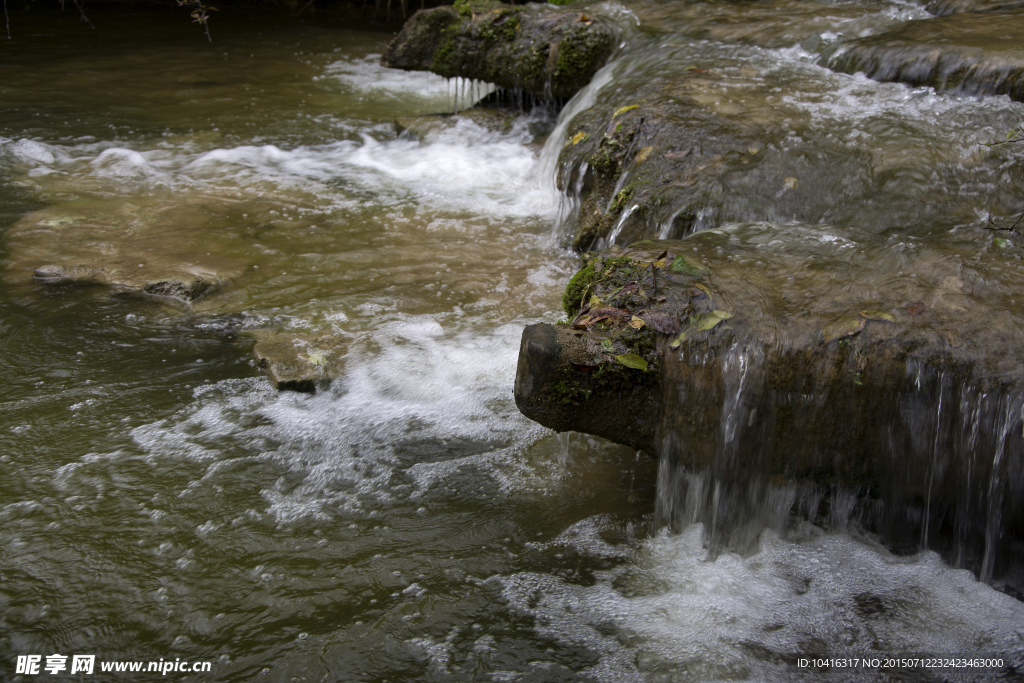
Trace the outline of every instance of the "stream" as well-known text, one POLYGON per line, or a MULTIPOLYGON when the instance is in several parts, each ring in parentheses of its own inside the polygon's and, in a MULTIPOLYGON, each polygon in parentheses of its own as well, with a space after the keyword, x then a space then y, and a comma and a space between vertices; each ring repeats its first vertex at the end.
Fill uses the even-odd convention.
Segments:
MULTIPOLYGON (((985 157, 977 148, 1024 121, 1024 106, 1001 96, 979 100, 833 73, 817 63, 842 35, 869 34, 926 13, 914 3, 877 0, 700 4, 624 0, 592 6, 624 26, 620 55, 561 113, 534 107, 498 131, 466 119, 421 137, 395 134, 394 119, 463 109, 485 88, 378 66, 391 32, 233 7, 211 19, 212 44, 184 17, 94 11, 92 31, 71 12, 12 15, 12 39, 0 60, 0 366, 6 381, 0 404, 0 680, 158 680, 161 674, 101 673, 101 662, 209 661, 210 671, 170 678, 200 681, 551 681, 878 680, 876 668, 804 667, 801 657, 999 657, 1004 665, 975 670, 943 668, 924 680, 1012 680, 1005 667, 1024 667, 1024 604, 927 551, 898 556, 854 524, 828 529, 805 522, 763 533, 754 552, 707 554, 700 525, 658 529, 656 507, 676 475, 645 455, 585 434, 554 434, 520 415, 511 396, 522 327, 561 318, 561 291, 579 264, 560 227, 574 207, 554 186, 568 116, 629 79, 696 65, 730 74, 704 93, 723 112, 752 110, 790 131, 771 144, 814 146, 835 158, 836 175, 810 180, 828 200, 798 216, 764 214, 764 220, 846 221, 883 236, 895 226, 925 242, 939 215, 964 224, 1005 208, 1024 191, 1020 150, 1002 148, 985 157), (224 287, 186 306, 104 287, 48 287, 33 281, 32 270, 70 255, 141 269, 172 255, 206 272, 227 273, 224 287), (344 373, 316 394, 276 391, 251 358, 257 330, 333 339, 343 350, 344 373), (16 673, 19 656, 96 655, 95 675, 16 673), (850 185, 861 154, 886 158, 886 175, 850 185), (99 236, 86 243, 52 236, 79 223, 99 236)), ((680 237, 667 215, 661 237, 680 237)), ((756 193, 732 200, 747 211, 756 193)))

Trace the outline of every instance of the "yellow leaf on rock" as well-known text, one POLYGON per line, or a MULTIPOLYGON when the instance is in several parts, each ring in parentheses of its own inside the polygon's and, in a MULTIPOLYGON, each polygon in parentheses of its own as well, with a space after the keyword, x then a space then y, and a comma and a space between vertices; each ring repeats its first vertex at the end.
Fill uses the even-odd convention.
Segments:
POLYGON ((617 355, 616 360, 623 365, 632 369, 646 371, 648 367, 648 363, 636 353, 627 353, 629 354, 617 355))
POLYGON ((895 322, 895 318, 891 313, 875 310, 863 310, 859 313, 862 318, 870 320, 890 322, 895 322))
POLYGON ((634 109, 638 109, 639 105, 628 105, 623 107, 622 107, 615 111, 613 115, 613 119, 625 113, 634 109))
POLYGON ((635 329, 639 329, 643 327, 645 323, 642 319, 634 315, 629 322, 629 326, 635 329))

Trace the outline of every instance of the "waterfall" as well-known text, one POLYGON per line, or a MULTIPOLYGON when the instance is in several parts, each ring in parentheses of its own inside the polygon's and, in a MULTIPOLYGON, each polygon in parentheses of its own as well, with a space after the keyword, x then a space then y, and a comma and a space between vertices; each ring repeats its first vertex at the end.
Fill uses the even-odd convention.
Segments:
MULTIPOLYGON (((902 552, 932 549, 945 553, 954 565, 971 569, 986 581, 1020 569, 1009 566, 1020 553, 1003 542, 1009 529, 1018 537, 1023 520, 1018 502, 1024 493, 1024 395, 962 382, 949 370, 939 370, 908 360, 904 375, 871 386, 889 386, 888 393, 877 392, 869 401, 876 407, 859 427, 842 423, 845 416, 832 408, 845 403, 844 390, 819 368, 787 373, 785 354, 735 344, 719 357, 690 355, 681 362, 690 379, 664 395, 658 487, 654 525, 680 530, 693 523, 704 524, 704 542, 713 556, 721 551, 752 552, 764 528, 783 534, 799 520, 808 519, 835 531, 859 529, 873 532, 902 552), (845 438, 861 439, 860 462, 839 456, 838 447, 845 438), (779 378, 815 377, 809 391, 779 378)), ((827 364, 842 366, 841 352, 827 364)))

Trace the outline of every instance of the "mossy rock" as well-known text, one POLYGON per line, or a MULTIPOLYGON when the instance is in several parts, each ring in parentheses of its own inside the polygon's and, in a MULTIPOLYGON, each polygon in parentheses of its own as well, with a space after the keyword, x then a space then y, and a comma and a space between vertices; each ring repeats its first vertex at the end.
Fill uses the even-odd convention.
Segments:
POLYGON ((586 14, 545 5, 512 6, 481 0, 421 11, 412 16, 383 55, 381 62, 384 66, 409 70, 425 70, 450 78, 458 77, 488 82, 504 89, 528 93, 540 99, 567 99, 586 85, 611 54, 614 44, 612 33, 603 23, 586 14))

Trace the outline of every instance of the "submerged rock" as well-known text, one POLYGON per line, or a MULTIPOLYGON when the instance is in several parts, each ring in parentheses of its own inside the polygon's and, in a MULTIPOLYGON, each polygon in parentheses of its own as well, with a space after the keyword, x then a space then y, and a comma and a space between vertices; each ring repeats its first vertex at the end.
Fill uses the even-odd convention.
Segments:
POLYGON ((386 67, 432 72, 448 78, 458 77, 485 81, 504 89, 530 93, 539 98, 569 98, 588 83, 593 75, 608 59, 615 44, 611 31, 596 19, 580 12, 542 5, 510 6, 495 2, 467 2, 463 0, 452 6, 420 11, 413 15, 383 55, 381 62, 386 67))
POLYGON ((928 246, 878 238, 859 229, 746 222, 697 233, 684 240, 639 243, 625 250, 614 248, 591 256, 565 292, 569 325, 533 325, 524 331, 515 386, 516 403, 525 415, 556 430, 584 431, 648 451, 686 472, 689 483, 676 488, 682 498, 662 514, 707 523, 713 545, 734 546, 735 518, 752 507, 782 504, 783 523, 792 503, 771 502, 779 486, 855 494, 861 521, 898 547, 945 549, 988 578, 1005 572, 1008 547, 1024 539, 1024 509, 1015 504, 1024 494, 1024 363, 1013 350, 1024 344, 1024 269, 1014 255, 992 246, 987 236, 950 235, 928 246))
POLYGON ((257 341, 252 350, 257 364, 267 375, 277 389, 313 393, 320 387, 325 386, 333 379, 341 375, 344 366, 343 362, 345 347, 337 337, 327 334, 307 335, 296 333, 277 332, 270 330, 254 330, 257 341))
POLYGON ((411 117, 402 117, 394 120, 396 135, 412 138, 422 142, 434 138, 445 131, 453 129, 462 121, 469 121, 489 131, 500 133, 510 132, 517 118, 516 114, 510 111, 494 108, 471 108, 455 114, 443 113, 411 117))
POLYGON ((129 203, 108 202, 102 207, 85 204, 49 208, 29 214, 7 231, 9 257, 5 277, 10 282, 25 282, 30 278, 41 284, 55 286, 103 286, 119 292, 127 292, 188 304, 215 292, 241 275, 245 268, 239 260, 224 255, 215 237, 209 234, 188 205, 169 206, 157 203, 150 207, 141 200, 129 203))
POLYGON ((826 61, 831 68, 848 73, 862 72, 875 80, 900 82, 915 86, 930 86, 940 90, 966 95, 1006 95, 1017 101, 1024 101, 1024 10, 997 13, 969 13, 908 22, 886 33, 856 40, 842 46, 826 61))
POLYGON ((925 6, 930 13, 937 16, 947 16, 953 14, 968 12, 993 12, 1024 8, 1024 0, 930 0, 925 6))
POLYGON ((33 279, 40 284, 77 286, 104 285, 124 290, 135 290, 154 297, 173 299, 186 303, 190 303, 218 286, 219 282, 202 277, 185 275, 146 282, 144 278, 134 277, 136 273, 130 271, 127 277, 116 270, 85 266, 70 266, 46 265, 35 269, 33 279))

